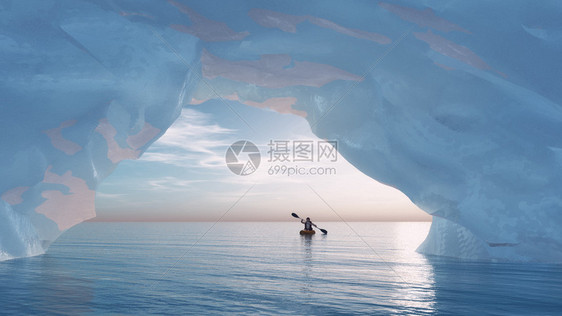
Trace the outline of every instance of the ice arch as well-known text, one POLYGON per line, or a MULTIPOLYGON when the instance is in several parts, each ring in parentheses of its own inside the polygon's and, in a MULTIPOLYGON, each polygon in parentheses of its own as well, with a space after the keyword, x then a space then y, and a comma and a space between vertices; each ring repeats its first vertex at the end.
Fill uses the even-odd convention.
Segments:
POLYGON ((0 259, 38 254, 65 229, 95 215, 93 205, 95 187, 123 159, 136 159, 175 119, 181 106, 220 96, 246 104, 305 116, 318 136, 339 140, 341 153, 363 172, 406 193, 416 204, 435 217, 430 234, 419 250, 425 253, 475 259, 505 259, 529 261, 562 261, 561 211, 562 113, 560 21, 561 6, 556 0, 532 4, 525 1, 467 2, 424 1, 419 3, 355 1, 352 6, 340 1, 264 3, 260 1, 152 1, 110 0, 12 1, 0 1, 0 96, 0 141, 3 149, 0 153, 0 259))

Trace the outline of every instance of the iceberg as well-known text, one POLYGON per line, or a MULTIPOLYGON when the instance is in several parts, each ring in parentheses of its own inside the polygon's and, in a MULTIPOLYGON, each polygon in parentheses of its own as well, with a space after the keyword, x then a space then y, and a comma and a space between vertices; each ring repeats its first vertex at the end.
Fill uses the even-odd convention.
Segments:
MULTIPOLYGON (((2 147, 0 154, 0 260, 41 254, 62 232, 76 224, 95 216, 95 188, 123 159, 136 159, 167 129, 178 116, 199 70, 189 67, 199 57, 201 49, 196 38, 184 38, 176 42, 177 31, 147 23, 137 23, 136 19, 148 19, 148 17, 130 16, 116 6, 107 6, 88 1, 3 1, 0 5, 0 64, 0 93, 2 100, 0 107, 0 143, 2 147), (170 50, 168 42, 175 42, 175 50, 170 50)), ((135 4, 150 12, 150 1, 135 4)))
POLYGON ((562 91, 559 78, 562 73, 560 36, 562 7, 556 0, 530 4, 524 1, 500 1, 446 2, 434 0, 406 4, 402 1, 358 2, 325 1, 269 3, 257 1, 210 2, 109 0, 0 1, 0 96, 0 137, 2 148, 0 155, 0 260, 40 254, 66 229, 95 215, 95 188, 124 159, 137 159, 177 118, 182 107, 202 103, 210 99, 234 100, 243 104, 306 117, 316 136, 339 141, 338 149, 346 159, 369 177, 403 191, 415 204, 434 217, 430 233, 418 252, 466 259, 562 262, 562 197, 562 91))

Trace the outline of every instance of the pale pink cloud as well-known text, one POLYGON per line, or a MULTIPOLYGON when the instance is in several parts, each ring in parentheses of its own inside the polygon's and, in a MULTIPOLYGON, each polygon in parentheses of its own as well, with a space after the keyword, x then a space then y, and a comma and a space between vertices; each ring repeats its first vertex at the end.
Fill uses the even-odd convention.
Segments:
POLYGON ((318 26, 336 31, 336 32, 353 37, 367 40, 379 43, 380 44, 389 44, 392 42, 391 39, 381 34, 366 31, 358 29, 347 28, 339 25, 331 21, 325 19, 309 16, 308 21, 318 26))
POLYGON ((208 98, 206 99, 200 99, 194 98, 192 97, 189 103, 189 104, 194 105, 198 105, 203 103, 211 99, 208 98))
POLYGON ((157 136, 161 130, 152 126, 148 123, 145 123, 141 131, 134 135, 128 136, 127 141, 128 147, 121 147, 115 139, 118 131, 105 118, 100 120, 98 125, 95 130, 97 132, 103 136, 106 141, 108 150, 107 153, 108 158, 114 163, 117 163, 123 160, 130 159, 138 159, 141 153, 140 148, 145 145, 157 136))
POLYGON ((50 138, 52 146, 62 151, 68 155, 73 155, 82 149, 82 147, 76 143, 66 139, 63 137, 62 132, 63 129, 73 126, 76 122, 76 120, 69 120, 61 123, 59 127, 43 131, 43 133, 47 135, 50 138))
POLYGON ((251 19, 260 25, 267 28, 277 28, 285 32, 296 33, 296 26, 303 22, 307 20, 306 16, 297 16, 269 10, 263 9, 251 9, 248 13, 251 19))
POLYGON ((123 160, 128 159, 136 159, 139 157, 140 153, 133 149, 129 148, 124 148, 119 145, 115 139, 115 137, 117 134, 117 130, 104 118, 99 121, 99 125, 96 127, 95 131, 102 135, 106 141, 108 150, 107 151, 107 156, 113 163, 117 163, 123 160))
POLYGON ((153 126, 149 122, 145 122, 141 130, 136 134, 128 136, 127 143, 132 149, 137 150, 139 149, 155 138, 159 134, 161 130, 153 126))
POLYGON ((29 188, 30 187, 24 186, 20 187, 16 187, 7 191, 4 192, 0 197, 0 198, 6 202, 11 205, 15 205, 19 204, 23 202, 22 194, 26 192, 29 188))
POLYGON ((297 110, 292 107, 298 100, 294 97, 278 97, 274 98, 270 98, 262 102, 257 102, 249 100, 245 101, 244 104, 260 108, 265 108, 273 110, 280 113, 287 114, 292 114, 297 115, 303 117, 307 117, 307 112, 299 110, 297 110))
POLYGON ((189 26, 178 24, 174 24, 170 25, 171 28, 181 32, 187 33, 197 37, 204 41, 211 42, 241 40, 250 34, 247 32, 236 32, 227 26, 225 23, 211 20, 201 15, 190 8, 178 2, 171 0, 167 1, 177 8, 181 12, 187 15, 191 23, 189 26))
MULTIPOLYGON (((192 98, 189 104, 194 105, 198 105, 203 103, 211 99, 215 99, 216 98, 212 98, 200 99, 192 98)), ((222 99, 234 101, 239 101, 239 98, 236 92, 232 94, 224 96, 221 96, 222 99)))
POLYGON ((271 28, 277 28, 285 32, 295 33, 297 25, 303 22, 307 21, 320 27, 332 30, 345 35, 361 39, 372 41, 381 44, 388 44, 392 41, 387 37, 381 34, 357 29, 347 28, 329 20, 313 16, 300 16, 292 15, 265 9, 251 9, 248 14, 255 22, 264 27, 271 28))
POLYGON ((455 70, 455 68, 450 67, 440 63, 436 62, 434 62, 435 65, 445 70, 450 71, 455 70))
POLYGON ((69 190, 67 194, 57 190, 47 190, 42 192, 42 196, 47 200, 36 208, 36 212, 44 215, 55 222, 60 230, 63 231, 85 220, 95 217, 95 191, 90 189, 85 180, 73 176, 71 170, 61 175, 51 172, 52 166, 48 166, 44 176, 43 183, 52 184, 60 184, 66 186, 69 190))
MULTIPOLYGON (((297 98, 293 97, 276 97, 267 99, 263 102, 259 102, 251 100, 241 100, 237 94, 235 93, 222 97, 222 98, 234 101, 238 101, 243 104, 254 107, 270 109, 276 112, 284 114, 292 114, 297 115, 303 117, 307 117, 307 112, 300 110, 294 109, 292 106, 297 102, 297 98)), ((204 99, 198 99, 192 98, 190 105, 196 105, 201 104, 211 99, 210 98, 204 99)))
POLYGON ((431 49, 445 56, 453 58, 478 69, 487 70, 492 68, 475 53, 466 47, 458 44, 443 37, 433 33, 429 29, 426 33, 414 32, 415 37, 429 44, 431 49))
POLYGON ((204 50, 201 59, 203 76, 209 79, 213 79, 219 76, 231 80, 248 83, 267 88, 281 88, 298 85, 319 87, 336 80, 341 80, 362 81, 361 77, 350 73, 330 65, 303 61, 294 61, 292 67, 286 67, 291 65, 291 57, 285 54, 271 55, 262 55, 260 60, 229 61, 215 56, 204 50))
POLYGON ((470 32, 456 24, 451 22, 436 15, 432 9, 427 8, 420 10, 404 6, 402 6, 383 2, 379 2, 379 6, 397 15, 402 19, 416 24, 421 27, 428 27, 443 32, 458 31, 468 33, 470 32))

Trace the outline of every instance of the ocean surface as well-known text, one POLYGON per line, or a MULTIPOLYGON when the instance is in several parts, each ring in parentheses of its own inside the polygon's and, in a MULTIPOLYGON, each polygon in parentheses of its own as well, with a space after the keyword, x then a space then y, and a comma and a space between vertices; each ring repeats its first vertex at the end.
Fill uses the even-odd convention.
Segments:
POLYGON ((562 265, 470 262, 424 256, 415 252, 416 247, 422 242, 429 228, 429 223, 322 223, 321 227, 329 231, 328 235, 317 234, 311 237, 301 237, 298 233, 302 225, 298 223, 226 223, 211 223, 83 223, 69 230, 42 256, 0 262, 0 314, 132 314, 253 315, 257 314, 288 315, 562 315, 562 265))

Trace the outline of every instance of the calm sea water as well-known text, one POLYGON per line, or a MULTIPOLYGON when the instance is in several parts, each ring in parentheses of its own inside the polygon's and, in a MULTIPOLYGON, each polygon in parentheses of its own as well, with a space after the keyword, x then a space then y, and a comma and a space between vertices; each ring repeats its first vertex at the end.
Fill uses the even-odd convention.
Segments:
POLYGON ((424 239, 430 223, 349 223, 353 230, 344 223, 325 223, 322 227, 330 231, 328 235, 318 234, 310 238, 299 236, 300 223, 219 223, 203 236, 214 223, 84 223, 68 231, 43 256, 0 262, 0 313, 7 314, 211 314, 333 315, 340 314, 400 315, 448 314, 453 315, 562 315, 562 265, 479 263, 426 257, 415 252, 415 248, 424 239))

